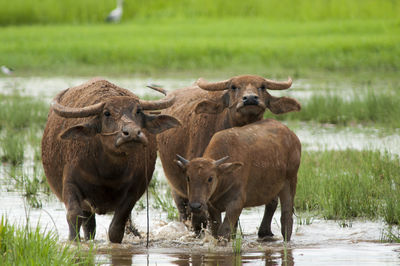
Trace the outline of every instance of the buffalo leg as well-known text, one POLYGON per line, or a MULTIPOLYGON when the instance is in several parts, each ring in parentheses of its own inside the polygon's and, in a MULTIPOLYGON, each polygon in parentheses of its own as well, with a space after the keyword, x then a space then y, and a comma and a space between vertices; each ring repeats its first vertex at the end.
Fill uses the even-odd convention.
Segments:
POLYGON ((84 211, 83 213, 86 218, 84 219, 83 224, 83 228, 85 240, 94 239, 95 237, 96 230, 96 226, 95 213, 87 212, 84 211))
POLYGON ((76 192, 80 190, 73 184, 65 184, 63 188, 64 201, 67 211, 67 220, 69 228, 69 240, 80 240, 80 230, 82 223, 85 218, 82 210, 79 203, 79 196, 76 192))
POLYGON ((188 199, 180 196, 173 190, 172 189, 171 193, 173 197, 175 203, 178 209, 179 213, 179 218, 181 222, 184 222, 188 220, 190 216, 190 213, 188 209, 188 199))
POLYGON ((114 216, 109 227, 109 240, 113 243, 121 243, 124 235, 125 230, 125 226, 128 219, 136 201, 135 199, 127 199, 125 203, 127 204, 115 209, 114 216))
POLYGON ((243 209, 241 205, 236 202, 237 203, 233 202, 227 207, 226 212, 226 214, 223 222, 219 228, 218 231, 218 236, 225 237, 223 238, 230 239, 233 232, 234 234, 236 229, 238 220, 242 210, 243 209))
POLYGON ((292 190, 290 184, 287 182, 279 194, 280 201, 281 205, 281 232, 283 237, 285 241, 290 241, 292 232, 293 224, 293 213, 294 195, 292 195, 292 190))
POLYGON ((210 214, 209 220, 210 228, 213 236, 216 237, 217 237, 218 231, 219 226, 221 225, 221 212, 211 206, 208 206, 209 216, 210 214))
POLYGON ((258 233, 258 237, 261 238, 268 237, 272 237, 273 235, 271 228, 271 224, 273 216, 278 204, 278 199, 276 196, 269 204, 265 205, 265 209, 264 214, 258 233))

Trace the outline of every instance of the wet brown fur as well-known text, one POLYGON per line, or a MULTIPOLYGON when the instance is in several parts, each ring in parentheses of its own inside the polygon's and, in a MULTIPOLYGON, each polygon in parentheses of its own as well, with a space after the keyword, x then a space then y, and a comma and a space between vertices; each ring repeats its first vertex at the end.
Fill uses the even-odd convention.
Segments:
POLYGON ((231 230, 236 228, 239 216, 243 208, 264 205, 270 203, 275 197, 279 196, 281 204, 281 226, 282 236, 289 241, 291 237, 293 220, 292 218, 294 197, 296 192, 297 174, 300 163, 301 145, 297 136, 283 124, 272 119, 268 119, 241 127, 237 127, 217 132, 212 138, 202 157, 191 160, 185 167, 185 172, 189 178, 189 203, 197 202, 203 205, 201 211, 209 211, 211 228, 214 236, 230 237, 231 230), (228 161, 220 166, 215 166, 214 162, 228 155, 228 161), (221 225, 221 213, 226 211, 226 217, 221 225), (209 177, 213 177, 211 183, 209 177))
MULTIPOLYGON (((283 113, 300 110, 300 105, 296 100, 285 97, 275 97, 269 94, 267 89, 262 87, 265 78, 252 75, 245 75, 231 78, 227 86, 226 90, 214 92, 203 90, 196 85, 171 92, 176 96, 176 103, 170 108, 162 112, 178 118, 182 123, 182 127, 172 129, 157 136, 157 140, 159 148, 159 152, 165 174, 171 187, 175 202, 179 210, 181 220, 187 220, 189 216, 187 204, 186 177, 174 162, 176 154, 181 155, 189 160, 202 155, 212 136, 218 131, 237 126, 241 126, 261 120, 266 108, 270 109, 273 113, 283 113), (243 108, 244 116, 237 112, 236 107, 244 95, 253 95, 259 96, 260 106, 246 106, 243 108), (233 91, 233 87, 238 88, 233 91)), ((276 207, 276 203, 275 206, 268 209, 268 214, 271 219, 276 207)), ((199 231, 199 225, 194 225, 196 231, 199 231)), ((266 234, 273 235, 269 230, 266 234)))
MULTIPOLYGON (((114 217, 110 225, 109 236, 111 242, 121 242, 122 240, 125 223, 136 201, 141 197, 152 177, 155 165, 156 155, 156 140, 155 135, 149 133, 145 128, 141 128, 148 140, 147 148, 140 143, 129 143, 129 147, 118 150, 118 154, 110 154, 106 152, 102 139, 107 141, 109 137, 96 134, 91 137, 83 138, 61 139, 61 135, 68 129, 77 125, 88 123, 104 114, 82 118, 64 118, 57 115, 51 107, 42 141, 42 160, 47 179, 52 190, 60 200, 64 202, 67 210, 67 219, 70 229, 70 239, 79 238, 79 228, 82 223, 86 239, 94 237, 95 231, 95 213, 100 214, 114 212, 114 217)), ((107 106, 113 114, 123 109, 125 105, 137 106, 138 97, 128 90, 119 87, 105 80, 94 79, 82 85, 70 89, 59 99, 62 105, 70 107, 84 107, 101 102, 107 102, 107 106)))

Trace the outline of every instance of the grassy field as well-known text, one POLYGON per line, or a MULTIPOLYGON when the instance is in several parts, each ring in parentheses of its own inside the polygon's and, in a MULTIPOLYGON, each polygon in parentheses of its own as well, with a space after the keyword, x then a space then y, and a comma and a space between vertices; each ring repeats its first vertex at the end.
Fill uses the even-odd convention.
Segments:
POLYGON ((61 246, 57 235, 53 232, 46 232, 41 230, 40 227, 33 229, 28 226, 16 226, 9 223, 6 217, 2 216, 0 223, 0 264, 3 265, 94 265, 94 261, 93 250, 85 251, 82 250, 79 245, 75 247, 71 245, 67 245, 61 246))
MULTIPOLYGON (((162 0, 137 1, 125 0, 123 21, 171 18, 186 18, 211 17, 215 18, 238 17, 258 17, 281 21, 294 20, 301 21, 335 19, 348 19, 359 18, 363 19, 378 18, 398 18, 400 11, 400 2, 396 0, 319 0, 253 0, 247 1, 231 0, 228 5, 225 0, 206 0, 202 1, 182 0, 171 0, 167 2, 162 0)), ((84 0, 80 1, 68 0, 61 1, 45 0, 40 1, 26 0, 0 1, 0 25, 43 23, 94 23, 103 22, 108 14, 116 5, 116 0, 84 0)))
POLYGON ((367 73, 364 77, 391 75, 396 75, 400 68, 400 22, 396 20, 338 20, 295 22, 277 22, 259 18, 228 18, 221 20, 210 18, 193 20, 185 19, 174 19, 163 21, 138 21, 114 25, 99 24, 81 25, 58 25, 10 26, 0 28, 0 64, 14 67, 16 75, 131 75, 136 74, 168 76, 172 73, 188 74, 192 76, 214 76, 250 73, 272 76, 286 77, 289 75, 295 78, 313 77, 315 72, 321 73, 326 76, 333 72, 346 76, 357 76, 361 73, 367 73))
POLYGON ((24 159, 24 154, 28 146, 32 147, 34 152, 34 159, 40 162, 40 150, 41 132, 43 131, 46 121, 49 107, 42 100, 27 96, 22 96, 17 94, 13 95, 6 95, 0 94, 0 103, 2 112, 2 118, 0 121, 0 138, 1 142, 0 149, 1 153, 0 157, 0 161, 8 162, 14 165, 17 165, 22 163, 24 159))
MULTIPOLYGON (((328 123, 342 126, 346 126, 358 124, 369 126, 395 129, 400 128, 400 104, 400 92, 396 86, 390 93, 382 93, 378 92, 383 88, 376 87, 374 91, 371 89, 365 93, 355 93, 353 97, 349 95, 330 94, 326 95, 315 93, 310 99, 302 101, 302 111, 290 113, 283 115, 275 115, 274 118, 280 120, 311 121, 319 123, 328 123), (349 101, 340 96, 350 96, 349 101)), ((269 113, 266 113, 266 116, 273 116, 269 113)))
POLYGON ((356 217, 365 217, 375 219, 381 217, 389 224, 400 225, 400 161, 398 156, 394 157, 388 154, 383 154, 377 151, 367 151, 345 150, 343 151, 333 151, 303 152, 295 201, 296 209, 300 211, 315 211, 321 214, 327 219, 340 219, 345 220, 352 219, 356 217))

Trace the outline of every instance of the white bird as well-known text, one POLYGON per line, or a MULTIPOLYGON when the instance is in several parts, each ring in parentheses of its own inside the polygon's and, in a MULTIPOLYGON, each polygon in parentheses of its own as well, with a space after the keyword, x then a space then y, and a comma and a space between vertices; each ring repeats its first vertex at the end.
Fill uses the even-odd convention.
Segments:
POLYGON ((117 0, 117 7, 113 10, 110 13, 107 17, 106 20, 108 22, 119 22, 121 20, 123 12, 123 0, 117 0))
POLYGON ((2 74, 3 73, 6 75, 11 75, 14 71, 13 69, 8 67, 4 65, 2 66, 1 67, 2 74))

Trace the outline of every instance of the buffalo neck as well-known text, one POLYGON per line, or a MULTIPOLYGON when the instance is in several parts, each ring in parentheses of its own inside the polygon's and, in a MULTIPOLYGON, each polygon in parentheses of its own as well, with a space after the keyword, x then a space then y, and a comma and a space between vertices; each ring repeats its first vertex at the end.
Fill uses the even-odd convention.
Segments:
POLYGON ((222 115, 218 116, 218 118, 216 122, 215 133, 222 130, 230 128, 235 126, 234 122, 229 109, 228 108, 223 111, 222 115))
POLYGON ((95 163, 95 167, 99 176, 106 178, 117 178, 124 175, 129 164, 129 156, 126 154, 112 154, 104 150, 104 148, 100 145, 98 145, 99 148, 92 154, 96 157, 94 159, 95 163))

